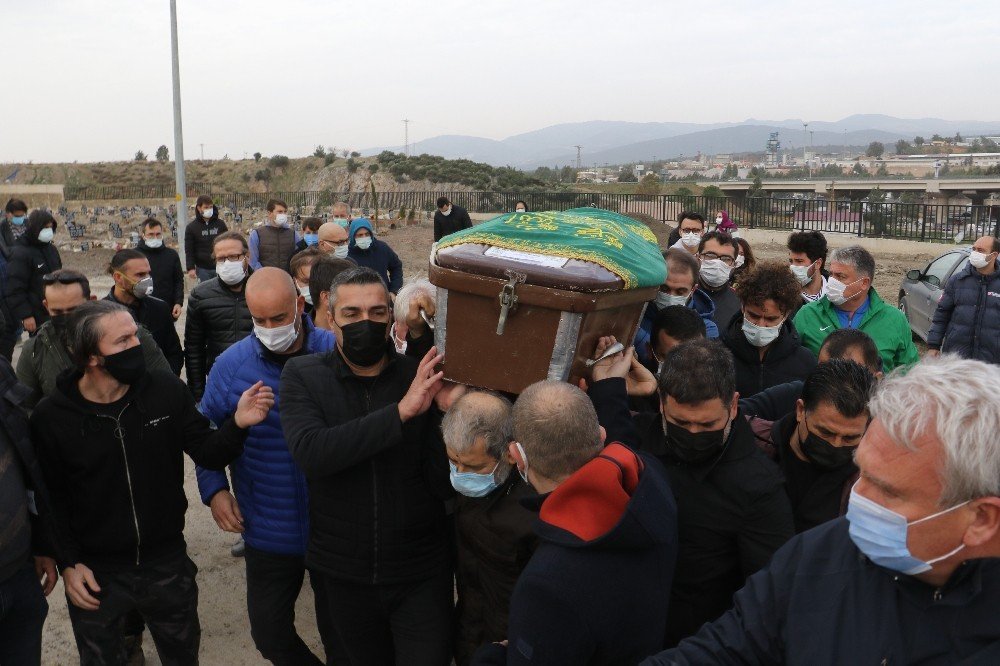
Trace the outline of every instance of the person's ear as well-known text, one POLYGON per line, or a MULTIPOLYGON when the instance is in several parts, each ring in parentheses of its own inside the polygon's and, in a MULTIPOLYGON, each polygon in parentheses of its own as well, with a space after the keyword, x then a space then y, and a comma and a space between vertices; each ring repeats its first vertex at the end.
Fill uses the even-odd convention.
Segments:
POLYGON ((305 308, 305 300, 304 296, 300 295, 296 299, 296 308, 298 315, 303 315, 305 308))
POLYGON ((518 469, 523 471, 525 466, 525 462, 517 446, 517 442, 511 441, 508 446, 508 454, 512 462, 518 469))
POLYGON ((801 422, 803 419, 805 414, 804 403, 801 398, 796 400, 796 418, 797 422, 801 422))
POLYGON ((731 406, 730 411, 730 421, 736 418, 738 413, 739 405, 739 393, 735 392, 733 397, 731 406))
POLYGON ((601 441, 606 444, 608 443, 608 438, 606 429, 602 426, 599 426, 599 430, 600 436, 601 441))
MULTIPOLYGON (((977 500, 972 508, 975 513, 973 521, 967 529, 963 543, 970 547, 988 546, 997 541, 1000 536, 1000 497, 986 497, 977 500)), ((997 554, 995 544, 993 555, 997 554)))
POLYGON ((43 298, 42 303, 44 309, 47 310, 48 310, 48 308, 47 299, 43 298))

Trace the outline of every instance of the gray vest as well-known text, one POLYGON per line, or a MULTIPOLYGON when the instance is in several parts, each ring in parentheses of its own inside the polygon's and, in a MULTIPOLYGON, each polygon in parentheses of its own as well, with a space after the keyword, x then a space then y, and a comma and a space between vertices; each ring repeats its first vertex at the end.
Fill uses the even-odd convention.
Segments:
POLYGON ((266 224, 257 228, 259 257, 260 265, 267 267, 278 267, 288 272, 290 260, 295 250, 295 233, 291 228, 277 227, 266 224))

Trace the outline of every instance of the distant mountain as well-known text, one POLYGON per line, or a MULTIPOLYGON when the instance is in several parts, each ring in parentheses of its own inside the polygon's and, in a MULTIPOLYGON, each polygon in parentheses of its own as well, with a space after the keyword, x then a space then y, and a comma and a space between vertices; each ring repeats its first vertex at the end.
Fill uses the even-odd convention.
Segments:
MULTIPOLYGON (((802 120, 790 119, 775 121, 749 119, 740 123, 686 123, 666 122, 638 123, 622 121, 593 121, 559 124, 499 140, 461 135, 443 135, 416 142, 410 147, 413 154, 429 153, 452 159, 463 158, 499 166, 509 165, 524 169, 572 164, 576 161, 576 145, 582 145, 582 161, 584 165, 646 161, 688 155, 763 151, 769 134, 777 130, 784 149, 800 149, 811 142, 812 146, 863 146, 873 141, 891 144, 901 138, 909 140, 918 134, 929 140, 934 133, 951 138, 957 132, 970 136, 1000 134, 1000 121, 959 121, 930 118, 903 119, 877 114, 857 114, 835 122, 808 121, 809 137, 802 120)), ((402 152, 401 145, 366 149, 361 154, 374 155, 386 149, 402 152)))

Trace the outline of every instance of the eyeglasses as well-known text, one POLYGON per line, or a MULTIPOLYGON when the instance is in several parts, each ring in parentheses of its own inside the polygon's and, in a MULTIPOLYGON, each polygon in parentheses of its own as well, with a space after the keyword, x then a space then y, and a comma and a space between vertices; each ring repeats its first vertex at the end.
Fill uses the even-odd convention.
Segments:
POLYGON ((42 278, 43 285, 51 285, 57 283, 65 285, 74 284, 83 284, 86 278, 81 276, 67 275, 57 275, 53 273, 43 275, 42 278))
POLYGON ((728 266, 733 266, 735 263, 735 258, 731 256, 727 255, 719 255, 713 252, 706 252, 699 255, 702 259, 707 260, 713 260, 717 259, 721 261, 728 266))
POLYGON ((215 260, 218 262, 224 261, 235 262, 241 261, 245 257, 245 253, 241 253, 239 254, 233 254, 221 256, 216 256, 215 260))

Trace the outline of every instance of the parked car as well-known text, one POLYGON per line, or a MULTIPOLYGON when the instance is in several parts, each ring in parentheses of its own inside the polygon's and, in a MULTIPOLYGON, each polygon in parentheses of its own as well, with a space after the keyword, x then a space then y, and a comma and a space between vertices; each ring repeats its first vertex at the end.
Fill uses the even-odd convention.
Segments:
POLYGON ((951 276, 961 271, 967 266, 972 247, 968 246, 952 250, 934 259, 922 269, 914 269, 907 272, 901 284, 898 299, 898 307, 905 315, 913 332, 921 339, 926 341, 936 307, 951 276))

